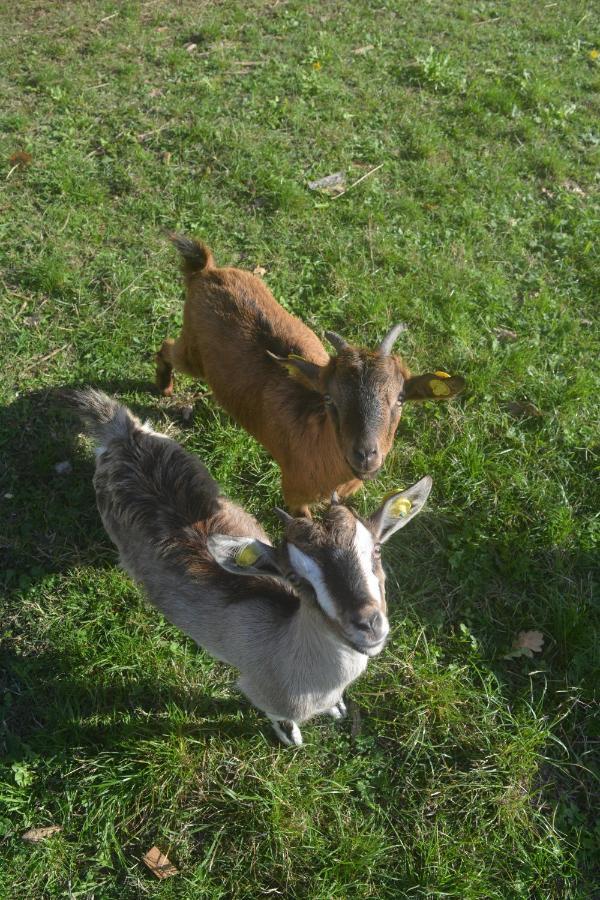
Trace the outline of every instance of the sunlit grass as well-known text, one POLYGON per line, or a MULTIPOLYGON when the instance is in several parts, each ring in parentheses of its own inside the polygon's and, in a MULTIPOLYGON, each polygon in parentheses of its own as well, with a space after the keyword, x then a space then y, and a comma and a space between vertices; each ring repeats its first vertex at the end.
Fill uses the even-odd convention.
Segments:
POLYGON ((0 778, 0 895, 4 897, 200 898, 517 897, 588 898, 597 888, 599 845, 593 715, 597 681, 597 478, 598 66, 595 10, 587 2, 531 3, 324 4, 252 2, 16 5, 1 14, 4 60, 0 114, 2 347, 0 442, 2 710, 0 778), (182 288, 177 261, 163 234, 174 227, 207 239, 220 263, 263 267, 276 298, 320 333, 331 327, 353 340, 375 344, 394 320, 409 324, 397 345, 415 371, 442 368, 464 374, 470 387, 456 403, 408 408, 384 475, 355 498, 360 510, 370 510, 383 492, 431 473, 435 485, 427 511, 385 550, 393 640, 351 691, 352 716, 342 725, 319 719, 307 725, 301 752, 277 748, 262 717, 235 693, 235 673, 208 658, 151 609, 119 569, 95 510, 90 446, 75 434, 52 390, 88 382, 114 393, 200 456, 227 490, 277 533, 272 507, 281 502, 278 470, 261 449, 217 408, 204 386, 182 378, 171 401, 152 394, 153 352, 182 322, 182 288), (343 169, 349 185, 382 166, 337 200, 307 190, 308 181, 343 169), (169 855, 181 874, 159 885, 139 861, 154 843, 169 855), (541 630, 545 647, 534 659, 508 657, 518 631, 541 630), (27 827, 57 823, 64 830, 41 845, 22 843, 27 827), (516 401, 533 403, 542 415, 517 419, 509 406, 516 401), (19 150, 32 154, 29 166, 10 162, 19 150), (194 421, 186 426, 181 407, 194 404, 194 421), (73 471, 60 476, 53 467, 68 459, 73 471))

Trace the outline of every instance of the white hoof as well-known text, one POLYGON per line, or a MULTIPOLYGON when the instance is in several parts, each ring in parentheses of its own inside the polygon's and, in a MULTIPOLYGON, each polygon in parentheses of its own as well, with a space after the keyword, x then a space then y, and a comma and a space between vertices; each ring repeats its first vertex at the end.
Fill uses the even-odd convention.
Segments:
POLYGON ((342 697, 337 703, 337 708, 340 714, 340 718, 345 718, 348 714, 347 707, 342 697))
POLYGON ((338 720, 347 717, 347 708, 345 704, 343 699, 340 699, 337 704, 326 710, 326 713, 331 716, 334 720, 338 720))
POLYGON ((298 726, 293 720, 279 719, 269 716, 274 730, 281 742, 287 746, 301 746, 303 743, 302 735, 298 726))

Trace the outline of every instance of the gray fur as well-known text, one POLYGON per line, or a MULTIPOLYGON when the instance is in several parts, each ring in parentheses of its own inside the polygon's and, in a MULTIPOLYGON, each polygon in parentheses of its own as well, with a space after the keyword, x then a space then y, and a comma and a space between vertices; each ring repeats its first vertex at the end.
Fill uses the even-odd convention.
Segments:
MULTIPOLYGON (((356 518, 345 506, 335 506, 323 525, 293 518, 287 527, 287 538, 308 554, 312 549, 330 583, 337 609, 332 619, 323 613, 309 584, 299 585, 285 542, 276 549, 256 520, 222 494, 204 466, 175 442, 143 426, 130 411, 96 390, 72 393, 71 401, 104 451, 97 455, 94 482, 99 510, 105 528, 118 549, 123 567, 142 586, 151 602, 211 655, 239 669, 238 686, 251 702, 269 716, 279 737, 288 733, 275 723, 300 723, 320 713, 345 710, 342 691, 364 671, 369 656, 379 652, 385 644, 367 633, 374 609, 387 628, 382 571, 380 603, 366 596, 349 533, 356 518), (255 566, 238 563, 240 551, 249 546, 255 549, 255 566), (336 578, 340 584, 340 595, 335 594, 336 578)), ((298 728, 292 741, 302 742, 298 728)))

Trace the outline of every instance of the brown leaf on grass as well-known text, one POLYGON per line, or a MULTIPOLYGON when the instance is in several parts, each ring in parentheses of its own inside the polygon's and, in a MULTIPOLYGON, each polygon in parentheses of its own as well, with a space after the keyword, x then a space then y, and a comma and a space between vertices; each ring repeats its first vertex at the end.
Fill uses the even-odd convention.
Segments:
POLYGON ((155 845, 141 858, 144 863, 158 879, 164 879, 176 875, 179 871, 155 845))
POLYGON ((542 652, 544 641, 544 636, 540 631, 534 630, 523 631, 518 634, 514 640, 512 650, 502 657, 507 660, 516 659, 524 657, 529 658, 533 658, 534 653, 538 653, 542 652))
POLYGON ((356 55, 363 55, 370 51, 374 49, 374 45, 366 45, 352 50, 352 53, 356 55))
POLYGON ((346 183, 345 172, 339 171, 318 179, 308 182, 308 187, 310 190, 321 191, 331 194, 342 193, 345 189, 346 183))
POLYGON ((170 151, 163 151, 161 154, 161 158, 164 163, 168 165, 171 161, 172 157, 172 155, 170 151))
POLYGON ((29 830, 22 835, 22 840, 29 843, 38 843, 63 830, 61 825, 50 825, 41 827, 33 828, 29 830))
POLYGON ((533 656, 534 652, 541 653, 544 642, 544 636, 540 631, 534 630, 528 631, 520 631, 513 645, 514 649, 523 651, 524 655, 533 656))
POLYGON ((259 277, 263 276, 267 273, 267 269, 259 265, 258 265, 252 270, 253 274, 259 277))
POLYGON ((189 53, 194 53, 197 48, 197 44, 193 42, 190 42, 184 45, 184 49, 189 53))
POLYGON ((24 168, 31 164, 32 160, 32 155, 25 151, 19 151, 10 156, 9 162, 11 166, 20 168, 24 168))
POLYGON ((510 329, 502 327, 495 327, 492 329, 496 337, 501 341, 513 341, 518 339, 518 334, 514 331, 510 329))
POLYGON ((518 418, 541 417, 543 414, 536 405, 528 401, 512 401, 507 404, 507 408, 509 412, 514 418, 518 418))

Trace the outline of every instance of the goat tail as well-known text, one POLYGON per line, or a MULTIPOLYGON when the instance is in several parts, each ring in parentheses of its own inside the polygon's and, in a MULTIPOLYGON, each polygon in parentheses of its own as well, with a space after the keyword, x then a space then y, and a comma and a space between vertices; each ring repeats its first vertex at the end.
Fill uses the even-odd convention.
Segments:
POLYGON ((192 275, 201 271, 214 267, 214 259, 211 251, 203 242, 172 232, 169 236, 170 240, 183 257, 183 267, 186 275, 192 275))
POLYGON ((83 390, 63 391, 63 398, 68 406, 81 418, 89 434, 102 446, 106 446, 114 440, 126 438, 133 431, 141 427, 139 420, 124 406, 103 392, 92 388, 82 389, 83 390))

